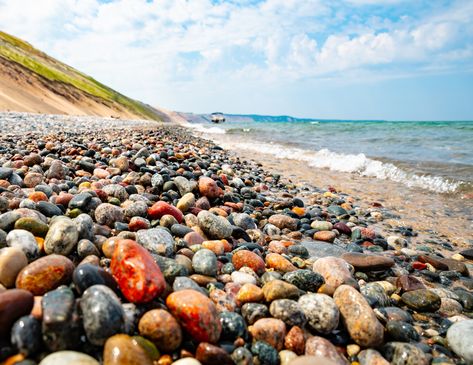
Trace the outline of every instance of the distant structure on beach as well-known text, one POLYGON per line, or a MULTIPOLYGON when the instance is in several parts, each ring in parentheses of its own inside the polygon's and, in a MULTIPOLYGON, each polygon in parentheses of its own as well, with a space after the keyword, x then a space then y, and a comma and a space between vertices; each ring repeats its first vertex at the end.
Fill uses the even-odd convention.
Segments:
POLYGON ((224 113, 217 112, 215 112, 211 114, 211 122, 216 123, 221 123, 225 122, 225 118, 223 114, 224 113))

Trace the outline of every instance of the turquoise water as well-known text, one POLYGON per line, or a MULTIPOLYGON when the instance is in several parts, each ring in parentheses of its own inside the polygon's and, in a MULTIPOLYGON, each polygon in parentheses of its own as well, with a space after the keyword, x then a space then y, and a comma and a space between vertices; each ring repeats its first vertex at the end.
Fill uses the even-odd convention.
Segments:
POLYGON ((473 122, 401 122, 379 121, 315 121, 293 122, 228 122, 216 125, 209 124, 197 126, 208 133, 224 136, 226 141, 236 147, 272 154, 278 157, 299 159, 307 162, 309 166, 331 169, 398 181, 407 185, 444 193, 463 191, 471 191, 473 184, 473 122))

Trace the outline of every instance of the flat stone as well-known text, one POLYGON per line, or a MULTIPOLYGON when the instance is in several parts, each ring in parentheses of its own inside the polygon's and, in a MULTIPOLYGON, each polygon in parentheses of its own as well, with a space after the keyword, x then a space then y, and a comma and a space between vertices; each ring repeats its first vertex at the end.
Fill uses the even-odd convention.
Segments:
POLYGON ((433 312, 438 310, 441 304, 441 300, 439 296, 433 292, 427 289, 419 289, 404 293, 401 298, 404 303, 410 308, 414 310, 419 311, 433 312))
POLYGON ((393 259, 386 257, 378 255, 371 255, 352 252, 354 253, 345 253, 340 257, 353 266, 359 271, 379 271, 388 269, 392 267, 395 263, 393 259))
POLYGON ((344 260, 340 258, 332 257, 328 256, 317 259, 313 265, 313 271, 319 273, 324 278, 325 282, 323 286, 323 293, 330 295, 332 295, 339 286, 344 284, 352 286, 357 288, 358 284, 352 275, 349 269, 348 263, 344 260))
POLYGON ((336 257, 340 257, 346 250, 334 244, 330 244, 325 242, 317 241, 304 241, 300 243, 308 250, 310 258, 320 258, 330 256, 336 257))

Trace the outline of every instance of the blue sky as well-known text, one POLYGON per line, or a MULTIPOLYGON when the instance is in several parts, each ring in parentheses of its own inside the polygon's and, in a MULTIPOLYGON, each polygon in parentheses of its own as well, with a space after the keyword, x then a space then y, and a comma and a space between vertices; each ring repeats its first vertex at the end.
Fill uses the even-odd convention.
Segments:
POLYGON ((0 0, 0 29, 23 38, 39 48, 125 94, 154 105, 180 111, 276 114, 286 114, 304 117, 350 119, 473 120, 473 1, 413 0, 267 0, 263 1, 157 0, 0 0))

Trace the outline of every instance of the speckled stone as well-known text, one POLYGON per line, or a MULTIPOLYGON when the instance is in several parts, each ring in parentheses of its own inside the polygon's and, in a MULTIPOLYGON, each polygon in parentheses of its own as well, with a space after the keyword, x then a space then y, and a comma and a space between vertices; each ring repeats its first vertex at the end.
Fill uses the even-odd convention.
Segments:
POLYGON ((116 293, 120 293, 118 286, 116 282, 111 274, 100 267, 92 264, 82 264, 77 266, 73 273, 73 281, 76 288, 79 293, 83 293, 86 289, 94 285, 100 284, 108 287, 116 293))
POLYGON ((48 233, 45 238, 44 245, 45 252, 48 254, 58 254, 66 256, 70 254, 78 242, 79 234, 76 224, 69 218, 60 216, 62 217, 54 218, 50 226, 48 233))
POLYGON ((28 231, 20 229, 16 229, 9 232, 6 238, 6 242, 9 247, 15 247, 21 249, 25 254, 28 260, 30 261, 34 260, 39 257, 39 253, 40 254, 38 245, 32 233, 28 231))
POLYGON ((166 304, 171 312, 179 321, 184 329, 197 341, 215 343, 219 339, 221 332, 221 325, 218 319, 218 313, 214 303, 204 295, 197 291, 189 289, 171 293, 166 300, 166 304))
POLYGON ((298 326, 303 327, 307 320, 305 315, 298 303, 296 301, 288 299, 279 299, 272 302, 270 306, 270 312, 272 316, 283 321, 286 325, 291 326, 298 326))
POLYGON ((284 281, 276 279, 268 282, 262 287, 264 297, 267 302, 270 302, 277 299, 297 299, 299 296, 299 289, 294 285, 288 283, 284 281))
POLYGON ((236 270, 238 270, 243 267, 249 267, 259 275, 262 275, 265 271, 265 263, 261 257, 255 253, 247 250, 242 250, 234 253, 232 257, 232 262, 236 270))
POLYGON ((323 294, 305 294, 299 298, 298 302, 301 309, 305 315, 308 321, 308 325, 318 332, 318 333, 327 334, 333 331, 338 326, 339 320, 339 311, 333 299, 327 295, 323 294))
POLYGON ((247 303, 242 306, 242 307, 241 311, 243 316, 248 324, 250 325, 254 323, 258 320, 262 318, 265 318, 269 316, 269 310, 267 306, 263 304, 257 303, 247 303))
POLYGON ((316 293, 317 291, 324 282, 324 278, 319 274, 310 270, 305 270, 299 269, 294 271, 284 274, 283 279, 288 282, 296 286, 300 289, 305 291, 312 292, 316 293))
POLYGON ((52 254, 47 256, 39 258, 26 266, 19 273, 16 280, 16 288, 23 289, 30 291, 33 295, 43 295, 49 291, 56 288, 61 285, 70 283, 74 267, 73 263, 66 257, 59 255, 52 254))
POLYGON ((295 271, 297 268, 288 260, 281 255, 277 253, 271 253, 267 254, 265 259, 266 263, 266 266, 273 269, 277 271, 286 273, 288 272, 295 271))
POLYGON ((286 349, 293 351, 296 355, 302 355, 305 350, 305 336, 304 332, 301 328, 297 326, 293 326, 286 335, 284 343, 286 349))
POLYGON ((255 362, 263 365, 279 365, 279 360, 278 353, 276 349, 267 343, 263 341, 257 341, 252 345, 251 350, 257 359, 255 362))
POLYGON ((164 256, 170 257, 174 252, 174 240, 172 236, 166 229, 160 228, 151 228, 153 229, 139 230, 136 235, 136 241, 145 248, 151 253, 164 256))
POLYGON ((390 363, 377 351, 373 349, 367 349, 362 351, 358 354, 358 358, 360 365, 389 365, 390 363))
POLYGON ((200 361, 204 365, 232 365, 233 362, 229 354, 222 348, 205 342, 201 342, 198 346, 196 352, 196 359, 200 361))
POLYGON ((217 258, 214 252, 208 249, 202 248, 194 254, 192 260, 192 264, 194 271, 198 274, 209 276, 216 276, 217 272, 217 258))
POLYGON ((124 222, 124 212, 122 208, 108 203, 102 203, 95 209, 94 216, 97 223, 111 227, 117 222, 124 222))
POLYGON ((163 201, 160 201, 152 205, 148 210, 148 214, 151 219, 159 219, 165 215, 169 215, 173 216, 180 224, 183 220, 183 215, 181 211, 172 205, 163 201))
POLYGON ((384 329, 371 308, 362 294, 352 287, 347 285, 341 285, 335 292, 333 298, 340 311, 343 320, 352 339, 361 346, 374 347, 382 344, 384 333, 384 329))
POLYGON ((20 353, 28 357, 33 355, 40 351, 42 345, 42 341, 41 322, 37 319, 30 315, 24 316, 18 319, 14 324, 11 331, 11 341, 14 346, 18 349, 20 353))
POLYGON ((139 333, 153 342, 159 350, 166 352, 171 352, 176 350, 180 346, 182 339, 182 333, 180 325, 174 317, 168 312, 162 309, 154 309, 145 313, 139 322, 139 333))
POLYGON ((124 325, 124 312, 119 299, 115 293, 109 288, 103 285, 95 285, 88 288, 83 294, 80 302, 80 306, 83 316, 83 324, 88 340, 93 344, 98 346, 103 345, 108 338, 123 331, 124 325))
POLYGON ((231 236, 233 229, 231 225, 228 220, 222 217, 213 214, 207 211, 200 211, 197 216, 199 226, 210 238, 217 239, 222 239, 231 236))

